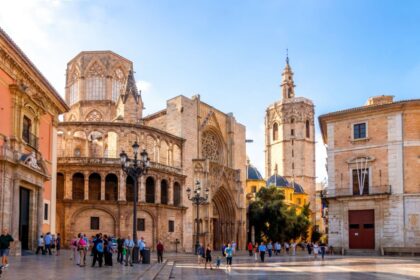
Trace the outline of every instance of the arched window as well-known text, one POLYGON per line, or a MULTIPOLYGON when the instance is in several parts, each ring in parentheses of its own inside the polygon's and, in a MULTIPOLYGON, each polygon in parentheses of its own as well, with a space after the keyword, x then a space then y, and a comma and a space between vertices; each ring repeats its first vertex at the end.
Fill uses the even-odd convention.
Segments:
POLYGON ((126 181, 126 200, 129 201, 134 201, 134 180, 129 176, 127 176, 126 181))
POLYGON ((112 82, 112 100, 115 101, 116 101, 121 93, 122 87, 123 89, 124 79, 124 75, 121 69, 117 68, 115 71, 112 82))
POLYGON ((146 180, 146 202, 149 203, 155 203, 155 182, 153 178, 152 177, 148 177, 146 180))
POLYGON ((288 97, 288 98, 292 98, 292 91, 290 87, 287 89, 288 97))
POLYGON ((105 200, 113 201, 117 201, 118 199, 118 177, 114 174, 108 174, 105 179, 105 200))
POLYGON ((106 95, 105 88, 105 77, 104 72, 101 66, 96 62, 89 68, 87 79, 86 77, 86 100, 101 100, 105 99, 106 95))
POLYGON ((61 173, 57 173, 57 189, 56 196, 57 200, 61 200, 64 199, 64 182, 65 184, 64 175, 61 173))
POLYGON ((76 73, 75 72, 71 78, 71 84, 69 90, 69 104, 72 105, 75 103, 79 101, 79 81, 78 77, 76 73))
POLYGON ((89 177, 89 200, 100 200, 101 198, 101 176, 97 173, 92 173, 89 177))
POLYGON ((173 197, 174 206, 180 206, 181 204, 181 187, 179 183, 177 182, 174 183, 174 188, 173 192, 174 198, 173 197))
POLYGON ((309 120, 306 120, 306 138, 310 138, 310 125, 309 120))
POLYGON ((84 200, 84 175, 81 173, 75 173, 72 178, 72 199, 75 200, 84 200))
POLYGON ((162 180, 161 183, 161 204, 168 204, 168 184, 166 180, 162 180))
POLYGON ((279 124, 275 123, 273 125, 273 133, 272 131, 273 135, 273 141, 277 141, 278 139, 278 125, 279 124))

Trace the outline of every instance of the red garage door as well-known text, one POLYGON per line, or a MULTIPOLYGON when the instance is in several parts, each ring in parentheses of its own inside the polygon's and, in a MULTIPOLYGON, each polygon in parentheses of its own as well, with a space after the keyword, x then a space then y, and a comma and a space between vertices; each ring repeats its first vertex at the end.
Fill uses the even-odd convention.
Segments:
POLYGON ((375 241, 374 210, 349 210, 349 249, 375 249, 375 241))

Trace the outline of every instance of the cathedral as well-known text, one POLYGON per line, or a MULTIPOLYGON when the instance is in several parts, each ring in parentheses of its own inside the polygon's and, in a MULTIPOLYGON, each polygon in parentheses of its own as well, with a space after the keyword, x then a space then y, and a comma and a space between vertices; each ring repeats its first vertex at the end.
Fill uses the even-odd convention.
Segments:
POLYGON ((306 194, 309 196, 310 208, 312 212, 315 212, 315 146, 314 123, 314 105, 312 101, 306 98, 295 96, 295 86, 293 78, 293 72, 289 63, 289 59, 287 56, 286 65, 282 73, 281 92, 282 99, 269 106, 266 110, 265 123, 265 174, 267 178, 267 185, 274 185, 278 187, 292 188, 294 194, 306 194))
POLYGON ((245 126, 237 122, 232 113, 227 114, 203 102, 199 95, 191 97, 178 96, 166 101, 166 108, 148 116, 143 116, 143 100, 137 88, 133 73, 133 62, 110 51, 83 51, 68 63, 66 75, 66 101, 70 108, 58 126, 57 203, 56 232, 61 233, 65 244, 80 231, 90 236, 99 232, 113 236, 125 236, 132 233, 133 215, 134 183, 121 169, 119 154, 123 149, 128 155, 133 155, 132 144, 137 141, 141 150, 145 149, 150 157, 151 165, 148 173, 140 178, 138 191, 137 236, 144 237, 149 247, 154 248, 158 240, 163 240, 166 250, 192 252, 197 238, 203 243, 212 245, 218 250, 223 242, 236 241, 240 249, 245 247, 246 212, 244 191, 246 176, 245 126), (197 210, 188 198, 186 188, 193 189, 196 179, 200 181, 203 189, 209 188, 208 201, 199 207, 199 221, 196 215, 197 210))

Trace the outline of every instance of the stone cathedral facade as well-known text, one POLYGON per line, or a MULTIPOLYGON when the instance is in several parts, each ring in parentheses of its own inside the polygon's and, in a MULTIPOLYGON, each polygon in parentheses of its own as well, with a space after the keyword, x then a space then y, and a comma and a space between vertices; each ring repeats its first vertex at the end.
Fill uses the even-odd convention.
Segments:
POLYGON ((315 209, 315 163, 314 106, 313 102, 307 98, 295 96, 295 86, 293 78, 293 73, 287 57, 285 69, 282 74, 281 93, 282 99, 269 106, 266 110, 265 123, 265 175, 275 186, 288 186, 300 191, 304 190, 309 196, 309 200, 313 213, 315 209))
POLYGON ((165 109, 146 117, 142 116, 143 102, 134 79, 132 62, 110 51, 91 51, 80 53, 67 64, 66 100, 71 110, 64 115, 64 121, 60 122, 58 128, 57 218, 57 232, 62 233, 65 245, 76 233, 83 232, 90 236, 98 232, 114 236, 125 236, 132 233, 133 181, 122 172, 119 160, 119 153, 124 150, 132 157, 132 144, 136 141, 148 152, 151 162, 151 168, 146 176, 140 178, 138 195, 139 199, 138 210, 137 236, 144 237, 149 247, 154 248, 158 240, 162 240, 167 250, 192 251, 196 236, 196 209, 187 198, 186 187, 193 188, 195 180, 200 180, 203 188, 210 188, 208 203, 200 207, 200 242, 212 244, 218 250, 223 242, 235 240, 241 248, 245 248, 245 173, 246 163, 245 140, 245 127, 237 122, 232 113, 226 114, 201 101, 199 96, 192 97, 178 96, 167 101, 165 109))

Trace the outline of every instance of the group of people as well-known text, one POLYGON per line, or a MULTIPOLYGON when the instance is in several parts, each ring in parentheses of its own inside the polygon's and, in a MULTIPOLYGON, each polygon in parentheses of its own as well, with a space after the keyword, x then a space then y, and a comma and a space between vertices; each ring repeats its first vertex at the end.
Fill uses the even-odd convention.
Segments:
MULTIPOLYGON (((204 261, 205 267, 204 265, 205 270, 209 264, 210 269, 213 269, 212 260, 213 262, 212 253, 212 248, 210 244, 209 244, 205 247, 201 244, 199 244, 199 245, 196 252, 198 260, 198 264, 202 264, 204 261)), ((225 243, 222 247, 222 256, 226 258, 226 266, 228 269, 231 268, 232 264, 233 256, 235 255, 236 251, 236 244, 233 240, 231 243, 225 243)), ((216 268, 220 268, 221 262, 222 261, 220 257, 221 256, 217 256, 216 261, 216 268)))
POLYGON ((307 250, 309 255, 313 253, 315 260, 319 254, 321 255, 323 260, 327 250, 327 246, 323 243, 319 243, 317 242, 313 243, 309 242, 307 243, 303 242, 299 244, 293 241, 291 243, 285 242, 283 244, 279 242, 275 242, 274 245, 270 240, 266 245, 264 242, 252 244, 251 242, 248 243, 247 248, 250 256, 254 256, 256 262, 260 257, 261 262, 264 262, 266 254, 270 257, 272 257, 274 253, 276 256, 281 254, 283 248, 286 255, 290 255, 295 256, 296 252, 298 246, 302 248, 302 250, 307 250))
POLYGON ((47 254, 52 255, 54 251, 57 256, 60 254, 61 244, 61 238, 59 233, 58 232, 56 237, 54 234, 49 233, 48 231, 46 235, 42 234, 38 239, 37 244, 36 254, 38 255, 41 250, 42 255, 46 255, 47 254))

